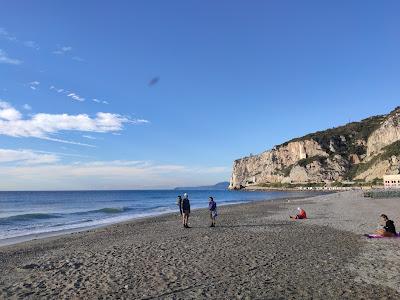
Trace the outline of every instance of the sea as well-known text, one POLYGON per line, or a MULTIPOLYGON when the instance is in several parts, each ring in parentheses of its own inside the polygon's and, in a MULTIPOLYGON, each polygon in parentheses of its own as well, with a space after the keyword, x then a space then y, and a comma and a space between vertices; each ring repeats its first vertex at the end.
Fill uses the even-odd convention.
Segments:
MULTIPOLYGON (((178 212, 176 201, 178 195, 183 195, 184 191, 170 190, 134 190, 130 191, 66 191, 0 192, 0 245, 7 241, 32 239, 39 236, 54 235, 68 231, 77 231, 93 227, 97 227, 129 220, 173 212, 178 212)), ((220 190, 192 190, 188 192, 192 209, 208 207, 208 196, 213 196, 219 206, 224 205, 264 200, 304 196, 306 192, 284 192, 280 191, 262 192, 251 192, 220 190)))

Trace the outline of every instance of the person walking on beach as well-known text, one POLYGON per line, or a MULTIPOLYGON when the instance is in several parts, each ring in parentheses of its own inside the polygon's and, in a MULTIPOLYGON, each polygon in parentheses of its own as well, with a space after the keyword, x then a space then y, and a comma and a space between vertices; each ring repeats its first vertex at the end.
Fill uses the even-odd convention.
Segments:
POLYGON ((182 205, 183 219, 183 227, 186 228, 190 228, 188 224, 189 217, 190 213, 190 202, 187 193, 185 193, 182 201, 182 205))
POLYGON ((217 215, 217 207, 216 203, 213 198, 213 197, 210 196, 209 199, 209 207, 211 223, 210 227, 215 227, 215 222, 217 215))

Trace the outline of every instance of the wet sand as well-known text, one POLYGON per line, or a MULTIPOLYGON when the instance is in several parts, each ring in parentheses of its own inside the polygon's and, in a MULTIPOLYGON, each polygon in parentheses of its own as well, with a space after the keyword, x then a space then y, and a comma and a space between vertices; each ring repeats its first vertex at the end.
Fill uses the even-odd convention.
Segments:
POLYGON ((319 196, 307 199, 266 201, 220 207, 217 228, 210 228, 207 210, 193 211, 190 221, 191 229, 181 228, 178 213, 128 222, 97 229, 8 246, 0 247, 0 298, 10 298, 55 299, 60 298, 199 299, 400 299, 400 258, 399 253, 400 239, 370 240, 361 235, 375 230, 380 213, 387 213, 400 228, 400 199, 377 199, 363 198, 361 192, 354 191, 319 196), (295 212, 297 206, 304 207, 310 216, 310 220, 290 221, 288 215, 295 212))

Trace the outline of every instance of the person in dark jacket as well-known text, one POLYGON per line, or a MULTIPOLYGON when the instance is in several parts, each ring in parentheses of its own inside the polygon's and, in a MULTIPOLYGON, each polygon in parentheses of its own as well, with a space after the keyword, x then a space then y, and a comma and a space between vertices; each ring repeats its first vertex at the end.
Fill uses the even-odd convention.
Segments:
POLYGON ((383 228, 378 230, 376 233, 382 235, 382 236, 391 237, 396 236, 397 234, 395 227, 394 222, 387 217, 387 215, 383 214, 381 214, 381 224, 383 228))
POLYGON ((215 227, 215 222, 217 215, 217 207, 216 203, 213 198, 214 197, 209 197, 209 203, 208 207, 209 207, 211 223, 210 227, 215 227))
POLYGON ((182 198, 180 195, 177 197, 177 200, 176 204, 177 204, 179 208, 180 214, 182 217, 182 198))
POLYGON ((183 215, 182 206, 182 202, 183 200, 181 196, 180 195, 177 197, 177 201, 176 204, 178 205, 180 213, 180 217, 181 217, 183 223, 183 215))
POLYGON ((187 193, 185 193, 182 201, 182 205, 183 219, 183 224, 184 228, 190 228, 188 224, 189 217, 190 213, 190 202, 187 193))

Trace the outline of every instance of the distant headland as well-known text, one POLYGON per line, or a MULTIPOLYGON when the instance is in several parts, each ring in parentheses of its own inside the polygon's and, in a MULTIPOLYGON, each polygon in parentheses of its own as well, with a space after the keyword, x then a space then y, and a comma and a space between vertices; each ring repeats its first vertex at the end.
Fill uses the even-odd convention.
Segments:
POLYGON ((230 183, 228 182, 220 182, 214 185, 205 186, 189 187, 177 187, 173 190, 227 190, 229 186, 230 183))

